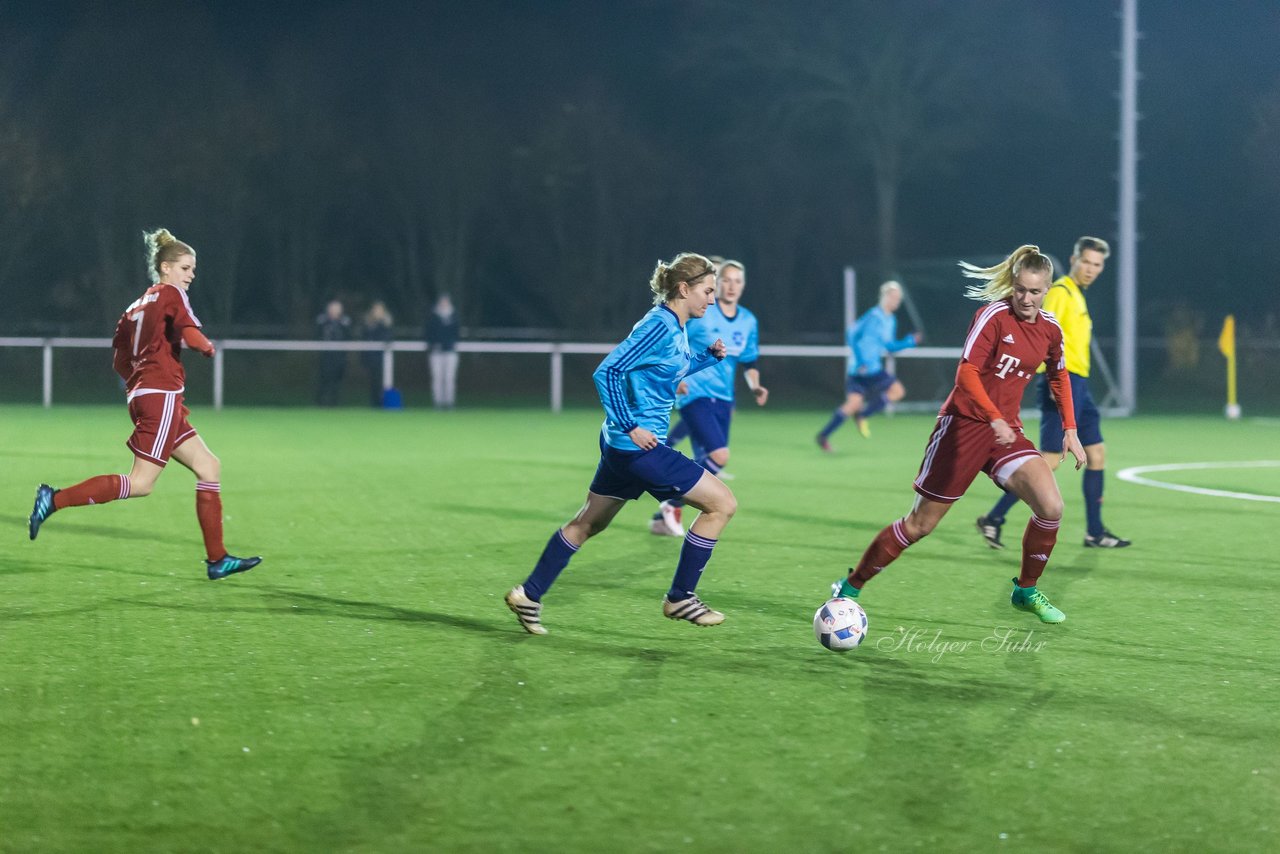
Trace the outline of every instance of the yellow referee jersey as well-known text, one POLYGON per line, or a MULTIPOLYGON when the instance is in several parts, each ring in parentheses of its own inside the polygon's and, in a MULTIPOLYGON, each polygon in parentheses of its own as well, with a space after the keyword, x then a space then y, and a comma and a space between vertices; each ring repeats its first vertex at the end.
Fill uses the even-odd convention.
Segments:
MULTIPOLYGON (((1063 331, 1065 361, 1068 372, 1085 377, 1089 377, 1092 324, 1083 290, 1069 275, 1064 275, 1055 282, 1046 295, 1042 307, 1054 315, 1063 331)), ((1043 364, 1039 370, 1044 371, 1043 364)))

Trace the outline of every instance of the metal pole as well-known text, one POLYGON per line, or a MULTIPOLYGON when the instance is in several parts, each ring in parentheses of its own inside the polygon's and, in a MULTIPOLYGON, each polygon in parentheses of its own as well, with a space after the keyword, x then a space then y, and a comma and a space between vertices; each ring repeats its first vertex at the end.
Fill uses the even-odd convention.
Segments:
POLYGON ((392 347, 389 342, 384 351, 382 361, 382 385, 384 390, 394 387, 394 357, 392 347))
POLYGON ((51 343, 47 339, 43 345, 42 360, 42 399, 44 408, 51 408, 52 402, 53 347, 51 343))
POLYGON ((224 398, 224 343, 220 341, 215 344, 215 351, 213 365, 213 394, 215 411, 219 411, 223 408, 224 398))
POLYGON ((1136 356, 1137 324, 1137 124, 1139 116, 1137 110, 1138 77, 1137 64, 1137 0, 1122 0, 1119 180, 1118 215, 1118 280, 1117 293, 1118 341, 1118 369, 1122 404, 1128 415, 1136 411, 1137 360, 1136 356))
POLYGON ((844 326, 841 331, 843 336, 844 331, 856 321, 856 297, 857 279, 856 270, 851 266, 845 266, 844 271, 844 326))
POLYGON ((551 409, 554 414, 562 411, 563 399, 563 353, 559 344, 552 344, 551 348, 550 371, 551 397, 551 409))

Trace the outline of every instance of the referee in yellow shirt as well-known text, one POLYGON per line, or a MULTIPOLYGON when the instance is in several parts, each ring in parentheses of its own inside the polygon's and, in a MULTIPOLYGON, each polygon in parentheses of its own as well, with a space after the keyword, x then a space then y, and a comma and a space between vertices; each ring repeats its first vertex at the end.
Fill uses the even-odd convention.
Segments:
MULTIPOLYGON (((1069 274, 1058 279, 1045 296, 1042 308, 1054 315, 1063 331, 1065 360, 1070 379, 1078 436, 1084 448, 1087 461, 1082 483, 1087 519, 1086 547, 1119 548, 1130 546, 1131 542, 1110 532, 1103 524, 1101 512, 1103 493, 1105 454, 1099 412, 1088 387, 1092 325, 1084 293, 1103 271, 1110 250, 1106 240, 1085 236, 1077 240, 1071 257, 1069 274)), ((1051 468, 1056 470, 1062 456, 1063 434, 1061 418, 1051 396, 1042 368, 1037 388, 1041 409, 1040 452, 1051 468)), ((977 528, 992 549, 1003 548, 1000 537, 1007 511, 1019 500, 1013 493, 1007 491, 987 514, 977 519, 977 528)))

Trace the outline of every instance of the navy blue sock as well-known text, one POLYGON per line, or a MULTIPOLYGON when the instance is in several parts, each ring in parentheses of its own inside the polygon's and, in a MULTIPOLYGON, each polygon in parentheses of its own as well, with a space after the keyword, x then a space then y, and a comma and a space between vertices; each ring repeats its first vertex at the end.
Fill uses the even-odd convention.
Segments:
POLYGON ((881 394, 865 402, 862 409, 859 414, 861 418, 867 418, 885 409, 888 403, 886 395, 881 394))
POLYGON ((702 573, 712 553, 716 540, 702 537, 690 531, 686 535, 668 597, 669 601, 681 601, 693 595, 702 573))
POLYGON ((672 448, 685 438, 689 436, 690 431, 686 421, 682 420, 672 427, 669 433, 665 444, 672 448))
POLYGON ((1082 481, 1082 487, 1084 495, 1087 520, 1087 531, 1090 536, 1100 536, 1105 530, 1102 520, 1101 511, 1102 507, 1104 474, 1103 470, 1097 470, 1085 469, 1082 481))
POLYGON ((819 436, 824 437, 828 437, 838 429, 847 419, 843 412, 837 408, 826 426, 820 431, 819 436))
POLYGON ((548 542, 533 571, 524 583, 525 594, 534 601, 540 601, 542 595, 548 590, 579 548, 571 544, 564 536, 562 530, 558 529, 548 542))
POLYGON ((1007 513, 1019 500, 1017 496, 1011 491, 1005 491, 987 515, 988 519, 997 524, 1003 524, 1007 513))

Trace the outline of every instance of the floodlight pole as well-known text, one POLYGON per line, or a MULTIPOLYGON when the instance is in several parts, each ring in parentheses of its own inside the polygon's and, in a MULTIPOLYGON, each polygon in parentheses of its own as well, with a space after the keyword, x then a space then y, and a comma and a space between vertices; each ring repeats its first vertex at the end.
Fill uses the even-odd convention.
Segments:
POLYGON ((1137 0, 1121 0, 1120 103, 1118 225, 1118 262, 1117 311, 1118 368, 1122 407, 1128 415, 1136 411, 1137 289, 1137 124, 1139 116, 1137 110, 1138 73, 1137 68, 1137 0))

